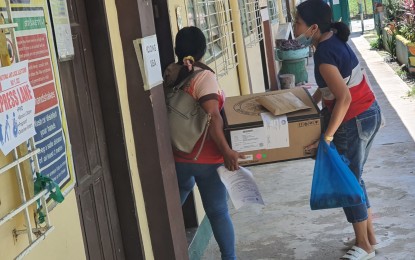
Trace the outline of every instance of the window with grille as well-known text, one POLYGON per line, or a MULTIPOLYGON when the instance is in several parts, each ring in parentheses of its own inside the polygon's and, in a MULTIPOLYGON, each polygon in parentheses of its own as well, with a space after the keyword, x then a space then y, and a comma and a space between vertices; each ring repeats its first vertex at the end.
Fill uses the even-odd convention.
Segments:
POLYGON ((247 47, 251 47, 255 45, 263 39, 262 25, 262 21, 260 13, 260 9, 259 4, 257 0, 239 0, 239 4, 241 15, 241 20, 243 32, 245 39, 245 44, 247 47))
POLYGON ((217 1, 209 0, 189 0, 187 8, 188 18, 188 24, 191 26, 196 26, 202 30, 207 40, 207 51, 204 57, 205 63, 210 65, 215 71, 218 78, 225 75, 237 65, 236 46, 232 22, 230 5, 228 0, 221 0, 217 1))
POLYGON ((288 13, 287 14, 287 9, 286 0, 282 0, 281 3, 282 1, 282 13, 285 19, 287 19, 288 13))
POLYGON ((276 0, 268 0, 268 6, 269 16, 271 23, 278 23, 278 10, 277 5, 275 1, 276 0))

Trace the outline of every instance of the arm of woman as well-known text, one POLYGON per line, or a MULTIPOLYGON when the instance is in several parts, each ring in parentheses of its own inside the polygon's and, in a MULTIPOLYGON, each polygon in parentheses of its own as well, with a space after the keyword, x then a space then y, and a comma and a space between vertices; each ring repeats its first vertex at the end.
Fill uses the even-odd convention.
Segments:
POLYGON ((240 158, 244 158, 244 156, 233 150, 229 146, 226 140, 223 130, 223 120, 219 110, 219 104, 218 100, 214 99, 210 99, 202 103, 201 105, 204 110, 211 115, 211 122, 209 128, 209 136, 213 139, 224 158, 224 162, 225 166, 228 170, 234 171, 239 169, 239 165, 238 160, 240 158))
POLYGON ((342 76, 340 72, 336 66, 328 64, 320 64, 319 70, 323 78, 327 84, 331 92, 335 97, 336 102, 335 103, 328 126, 325 133, 325 137, 332 137, 335 133, 343 121, 352 100, 351 95, 349 89, 344 81, 342 76))
MULTIPOLYGON (((335 97, 336 101, 333 109, 329 123, 325 133, 325 137, 332 137, 335 133, 339 127, 343 120, 349 108, 351 101, 351 97, 350 92, 339 71, 338 68, 333 65, 327 64, 322 64, 319 66, 319 70, 323 78, 327 84, 330 90, 335 97)), ((305 150, 309 151, 318 147, 319 140, 306 147, 305 150)), ((321 92, 320 93, 319 95, 321 99, 321 92)))

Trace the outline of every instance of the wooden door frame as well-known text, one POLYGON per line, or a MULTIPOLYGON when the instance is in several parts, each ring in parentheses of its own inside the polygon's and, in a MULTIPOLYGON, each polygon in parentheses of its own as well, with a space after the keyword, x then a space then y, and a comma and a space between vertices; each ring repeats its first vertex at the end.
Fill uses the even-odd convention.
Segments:
MULTIPOLYGON (((167 66, 175 61, 174 45, 173 41, 172 32, 172 27, 170 21, 169 10, 167 0, 152 0, 153 4, 155 20, 155 28, 158 39, 158 44, 160 51, 160 59, 162 70, 163 72, 167 67, 167 66)), ((184 220, 184 226, 187 230, 187 228, 195 228, 199 226, 197 216, 195 205, 194 195, 193 190, 187 198, 185 202, 182 207, 183 216, 184 220)))
POLYGON ((144 259, 144 253, 139 225, 139 221, 136 211, 133 188, 129 169, 124 136, 120 105, 120 101, 118 98, 118 87, 116 81, 112 55, 104 0, 84 0, 85 8, 87 16, 89 31, 92 32, 89 36, 91 44, 98 88, 99 97, 101 105, 101 110, 104 127, 106 145, 108 150, 108 157, 116 204, 117 204, 117 212, 122 236, 124 253, 126 259, 135 259, 139 260, 144 259))
MULTIPOLYGON (((188 259, 187 243, 183 223, 183 216, 181 208, 174 161, 172 153, 163 86, 161 84, 147 91, 144 90, 144 85, 134 47, 133 40, 156 34, 155 24, 153 12, 153 1, 149 0, 142 1, 132 0, 115 0, 118 14, 118 21, 124 57, 130 111, 132 119, 132 128, 134 136, 134 143, 136 150, 136 155, 143 192, 154 258, 161 259, 184 260, 188 259)), ((156 6, 156 11, 161 15, 168 17, 167 0, 164 6, 156 6)), ((162 37, 171 37, 170 28, 164 28, 162 37)), ((163 52, 168 49, 159 45, 160 55, 170 55, 163 52)), ((170 47, 172 49, 171 41, 169 41, 170 47)))

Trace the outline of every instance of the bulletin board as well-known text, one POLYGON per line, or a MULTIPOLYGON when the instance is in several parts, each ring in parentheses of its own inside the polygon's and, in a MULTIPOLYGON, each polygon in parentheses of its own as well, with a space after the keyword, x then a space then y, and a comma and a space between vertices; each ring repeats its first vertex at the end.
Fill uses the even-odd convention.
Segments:
MULTIPOLYGON (((33 89, 36 101, 35 110, 35 128, 36 134, 34 137, 36 147, 40 149, 38 156, 39 167, 42 174, 51 178, 60 186, 64 195, 68 194, 73 188, 75 184, 75 179, 72 155, 63 101, 58 68, 58 60, 49 8, 46 0, 11 0, 12 6, 13 23, 18 23, 15 33, 20 61, 28 60, 29 68, 29 80, 33 89)), ((10 60, 11 63, 15 62, 15 56, 10 40, 11 34, 5 30, 10 60)), ((0 12, 3 17, 7 19, 7 14, 4 2, 0 1, 0 12)), ((1 66, 5 66, 7 61, 2 61, 1 66)), ((36 173, 32 171, 33 176, 36 173)))

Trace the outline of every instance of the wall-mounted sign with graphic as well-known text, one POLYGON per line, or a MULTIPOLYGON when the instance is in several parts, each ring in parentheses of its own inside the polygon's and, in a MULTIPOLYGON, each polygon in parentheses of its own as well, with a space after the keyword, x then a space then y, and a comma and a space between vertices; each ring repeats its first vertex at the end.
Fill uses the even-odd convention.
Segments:
POLYGON ((0 148, 4 155, 6 155, 15 148, 32 137, 36 134, 34 121, 35 109, 35 96, 29 81, 29 75, 28 62, 24 61, 7 67, 0 68, 0 148))
MULTIPOLYGON (((31 0, 30 7, 13 7, 13 22, 18 24, 15 30, 15 35, 19 57, 22 62, 16 64, 14 60, 12 66, 1 68, 10 70, 25 63, 26 73, 24 79, 19 79, 20 83, 25 81, 30 82, 30 91, 25 92, 25 97, 33 103, 32 115, 33 119, 31 124, 28 119, 26 123, 34 127, 32 136, 25 136, 23 142, 33 136, 37 148, 39 148, 38 159, 41 174, 50 178, 60 185, 62 193, 66 194, 74 187, 75 181, 72 159, 64 108, 62 100, 57 62, 56 48, 54 44, 51 22, 48 16, 49 12, 45 9, 44 2, 31 0)), ((0 124, 4 125, 2 131, 4 143, 9 141, 13 134, 13 126, 17 124, 17 133, 23 130, 23 123, 19 124, 21 114, 15 113, 16 123, 14 122, 13 113, 4 114, 4 119, 0 119, 0 124), (8 131, 6 136, 6 127, 8 131)), ((16 99, 12 93, 4 96, 9 98, 4 108, 11 105, 16 99)), ((10 84, 1 80, 2 89, 1 94, 9 89, 5 90, 10 84)), ((18 89, 16 90, 17 99, 21 108, 18 89)), ((7 40, 11 40, 11 34, 6 32, 7 40)), ((3 10, 0 13, 7 18, 7 12, 3 10)), ((29 111, 28 107, 23 107, 24 110, 29 111)), ((24 114, 30 115, 28 112, 20 112, 24 114)), ((27 119, 21 118, 25 123, 27 119)))

